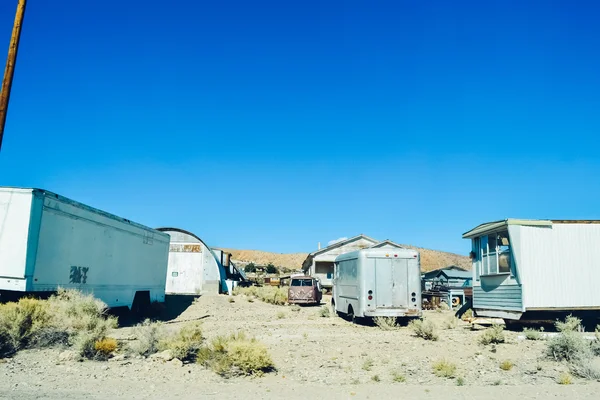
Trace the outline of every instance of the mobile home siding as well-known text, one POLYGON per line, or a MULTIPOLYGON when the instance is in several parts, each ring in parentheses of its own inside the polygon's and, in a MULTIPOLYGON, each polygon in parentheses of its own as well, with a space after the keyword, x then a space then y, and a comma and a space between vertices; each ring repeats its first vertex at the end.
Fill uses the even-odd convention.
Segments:
POLYGON ((549 227, 521 226, 521 261, 520 269, 522 281, 526 287, 525 308, 540 308, 544 309, 557 308, 600 307, 600 291, 595 283, 600 281, 600 224, 562 224, 556 223, 549 227))
POLYGON ((522 301, 522 287, 519 285, 504 285, 488 287, 484 286, 473 286, 473 308, 478 309, 500 310, 507 311, 521 311, 523 306, 522 301))

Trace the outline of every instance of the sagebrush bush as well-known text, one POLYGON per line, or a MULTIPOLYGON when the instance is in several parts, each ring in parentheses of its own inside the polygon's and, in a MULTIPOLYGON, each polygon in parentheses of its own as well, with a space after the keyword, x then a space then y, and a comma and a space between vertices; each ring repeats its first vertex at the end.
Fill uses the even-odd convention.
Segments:
POLYGON ((547 349, 547 355, 557 361, 574 361, 591 357, 591 346, 579 333, 573 330, 565 330, 548 340, 547 349))
POLYGON ((440 377, 449 378, 455 378, 457 368, 455 364, 442 359, 436 362, 432 366, 433 372, 436 376, 440 377))
POLYGON ((479 338, 479 342, 484 345, 505 343, 505 339, 504 328, 502 325, 497 324, 485 330, 479 338))
POLYGON ((392 375, 392 378, 393 382, 399 383, 403 383, 406 382, 406 377, 398 372, 397 371, 393 371, 391 375, 392 375))
POLYGON ((56 295, 49 298, 50 309, 53 314, 53 329, 68 332, 69 336, 69 342, 80 355, 86 358, 96 358, 97 354, 95 347, 95 343, 106 338, 110 330, 117 327, 117 319, 111 316, 107 316, 108 307, 105 303, 89 294, 85 294, 76 290, 69 290, 59 289, 56 295))
POLYGON ((201 347, 198 351, 196 357, 197 362, 211 369, 223 377, 228 377, 240 375, 251 375, 260 376, 267 372, 274 370, 275 366, 265 346, 253 338, 249 338, 242 332, 226 336, 220 336, 215 338, 208 344, 201 347))
POLYGON ((581 323, 581 319, 578 318, 571 315, 566 317, 564 322, 560 321, 556 321, 555 324, 556 329, 560 332, 583 332, 583 328, 581 323))
POLYGON ((160 340, 158 344, 158 350, 162 351, 169 350, 172 356, 182 361, 189 361, 194 359, 203 342, 202 330, 200 322, 196 322, 184 326, 179 330, 168 335, 160 340))
POLYGON ((81 356, 88 358, 96 358, 95 343, 104 339, 110 330, 117 326, 117 319, 106 315, 107 305, 91 295, 87 295, 75 290, 69 290, 59 289, 57 293, 47 300, 43 300, 23 298, 16 303, 8 303, 0 306, 0 337, 4 338, 0 343, 1 351, 15 351, 25 347, 46 347, 60 344, 72 345, 81 356))
POLYGON ((440 302, 439 306, 439 310, 443 311, 447 311, 450 310, 450 306, 445 302, 440 302))
POLYGON ((425 321, 417 319, 410 322, 409 326, 417 337, 420 337, 426 340, 437 341, 439 338, 435 325, 430 321, 426 320, 425 321))
POLYGON ((600 366, 594 364, 593 360, 587 359, 578 359, 570 364, 570 369, 572 374, 579 377, 584 379, 591 380, 600 381, 600 366))
POLYGON ((373 360, 369 358, 370 359, 366 359, 363 364, 362 369, 366 371, 371 371, 372 367, 374 366, 374 362, 373 360))
POLYGON ((130 343, 128 347, 129 351, 137 355, 147 357, 159 351, 159 342, 164 336, 163 325, 159 322, 153 322, 147 319, 141 324, 136 325, 133 329, 133 335, 135 336, 136 340, 130 343))
POLYGON ((526 339, 535 341, 539 340, 543 340, 544 338, 542 334, 544 328, 540 328, 540 330, 533 329, 529 328, 525 328, 523 331, 526 339))
POLYGON ((0 356, 10 354, 15 352, 22 348, 28 347, 31 343, 35 342, 38 335, 50 324, 51 316, 49 311, 48 302, 30 298, 23 298, 16 302, 12 302, 4 304, 0 304, 0 356))
POLYGON ((396 318, 394 317, 375 317, 373 320, 374 322, 380 329, 388 331, 390 330, 394 330, 398 328, 398 323, 396 318))

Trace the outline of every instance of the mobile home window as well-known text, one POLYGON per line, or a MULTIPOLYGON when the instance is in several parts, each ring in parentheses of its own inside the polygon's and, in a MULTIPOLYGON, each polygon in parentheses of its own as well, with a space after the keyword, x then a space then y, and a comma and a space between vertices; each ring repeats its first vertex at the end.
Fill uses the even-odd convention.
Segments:
POLYGON ((507 231, 504 231, 491 234, 481 237, 481 275, 490 275, 507 273, 511 273, 511 255, 509 237, 507 231))

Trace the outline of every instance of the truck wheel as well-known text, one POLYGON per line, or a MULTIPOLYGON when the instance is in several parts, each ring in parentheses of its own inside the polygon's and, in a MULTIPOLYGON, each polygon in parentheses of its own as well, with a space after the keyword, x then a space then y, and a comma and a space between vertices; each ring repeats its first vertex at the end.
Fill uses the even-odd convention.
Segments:
POLYGON ((347 318, 350 321, 354 323, 356 323, 356 318, 354 312, 354 311, 351 305, 350 305, 348 309, 347 318))

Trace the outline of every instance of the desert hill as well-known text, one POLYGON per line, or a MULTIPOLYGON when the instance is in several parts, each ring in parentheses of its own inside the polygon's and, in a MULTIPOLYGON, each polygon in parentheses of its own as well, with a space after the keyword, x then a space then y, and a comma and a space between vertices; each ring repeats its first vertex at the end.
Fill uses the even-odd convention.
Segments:
MULTIPOLYGON (((285 267, 291 269, 300 269, 308 253, 289 253, 291 254, 269 252, 257 250, 249 250, 221 249, 232 254, 232 260, 245 263, 250 262, 260 265, 265 265, 271 263, 276 266, 285 267)), ((409 246, 406 247, 418 250, 421 255, 421 269, 425 272, 451 265, 455 265, 467 269, 471 270, 471 262, 468 257, 457 254, 409 246)))

